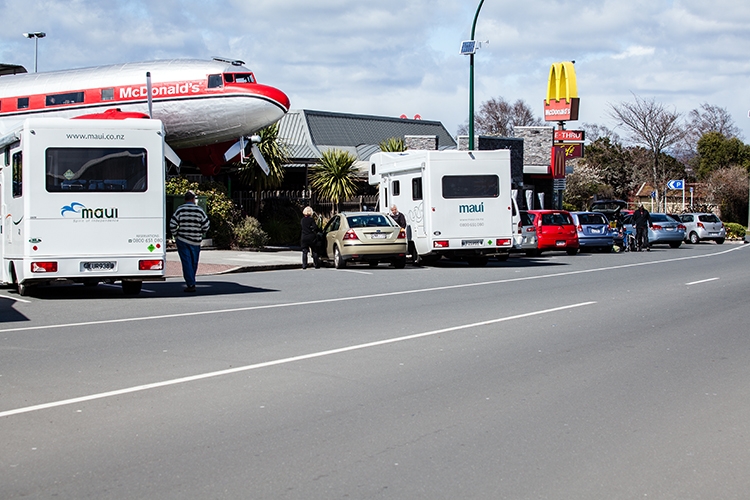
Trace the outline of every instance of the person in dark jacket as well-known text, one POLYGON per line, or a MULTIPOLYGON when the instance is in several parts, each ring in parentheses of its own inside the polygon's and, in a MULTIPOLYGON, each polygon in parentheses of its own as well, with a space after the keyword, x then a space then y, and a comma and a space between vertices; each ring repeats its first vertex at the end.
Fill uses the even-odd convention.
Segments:
POLYGON ((301 236, 300 245, 302 249, 302 269, 307 269, 308 265, 308 252, 311 251, 315 269, 320 269, 320 263, 317 248, 317 239, 318 227, 312 216, 313 214, 313 210, 309 205, 303 209, 303 214, 304 216, 301 221, 301 236))
POLYGON ((404 214, 400 213, 398 210, 396 205, 395 204, 390 207, 391 211, 391 215, 392 217, 397 223, 401 228, 406 228, 407 223, 404 214))
POLYGON ((196 204, 195 194, 191 191, 187 191, 184 197, 185 202, 176 209, 170 221, 170 230, 175 239, 179 256, 181 261, 183 274, 186 284, 185 292, 191 293, 196 291, 196 273, 197 273, 201 242, 210 225, 209 219, 203 209, 196 204))
POLYGON ((650 252, 650 246, 648 238, 648 228, 652 225, 649 212, 641 204, 633 214, 632 221, 636 231, 636 239, 638 252, 643 248, 650 252))

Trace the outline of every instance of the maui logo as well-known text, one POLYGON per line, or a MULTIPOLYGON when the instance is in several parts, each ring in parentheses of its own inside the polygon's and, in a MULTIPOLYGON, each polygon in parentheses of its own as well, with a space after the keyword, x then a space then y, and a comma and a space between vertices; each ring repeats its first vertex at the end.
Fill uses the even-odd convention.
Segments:
POLYGON ((81 219, 118 219, 118 208, 88 208, 82 204, 77 202, 73 202, 69 205, 63 206, 61 210, 61 216, 66 217, 70 216, 75 217, 80 215, 81 219))
POLYGON ((484 206, 483 202, 478 205, 475 204, 459 205, 459 213, 479 213, 484 212, 484 206))

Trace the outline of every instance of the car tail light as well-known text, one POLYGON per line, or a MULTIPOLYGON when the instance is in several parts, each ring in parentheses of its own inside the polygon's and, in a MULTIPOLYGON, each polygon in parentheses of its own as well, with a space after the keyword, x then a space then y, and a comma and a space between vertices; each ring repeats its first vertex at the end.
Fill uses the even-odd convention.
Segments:
POLYGON ((500 247, 509 246, 511 245, 511 240, 509 239, 497 239, 496 242, 496 246, 500 247))
POLYGON ((355 230, 350 229, 344 234, 343 239, 344 240, 357 240, 359 239, 357 235, 354 231, 355 230))
POLYGON ((530 226, 528 227, 527 227, 526 231, 529 232, 536 232, 536 228, 534 226, 530 226))
POLYGON ((697 223, 697 227, 702 228, 700 229, 705 229, 705 227, 703 223, 699 222, 697 223))
POLYGON ((143 271, 158 270, 164 270, 164 265, 163 260, 139 260, 139 270, 143 271))
POLYGON ((686 231, 686 226, 682 224, 678 224, 677 229, 680 230, 686 231))
POLYGON ((657 230, 661 230, 662 228, 662 226, 661 225, 653 224, 652 227, 652 229, 657 230))
POLYGON ((522 222, 519 222, 518 225, 518 234, 522 234, 522 222))
POLYGON ((397 237, 397 239, 406 239, 406 231, 402 228, 401 228, 397 237))
POLYGON ((58 268, 57 262, 52 261, 50 262, 31 262, 31 273, 45 273, 50 272, 52 273, 57 272, 58 268))
POLYGON ((583 232, 583 230, 582 225, 578 224, 580 225, 577 225, 577 231, 579 232, 583 232))
POLYGON ((449 246, 449 241, 447 240, 437 240, 433 242, 433 247, 436 248, 448 248, 449 246))

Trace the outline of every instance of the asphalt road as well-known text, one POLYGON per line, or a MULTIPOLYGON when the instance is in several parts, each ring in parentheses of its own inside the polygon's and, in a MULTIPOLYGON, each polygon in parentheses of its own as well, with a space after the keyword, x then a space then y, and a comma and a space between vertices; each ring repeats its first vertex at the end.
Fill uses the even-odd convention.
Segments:
POLYGON ((207 277, 199 281, 198 295, 183 294, 181 280, 148 284, 138 298, 124 298, 119 287, 53 287, 26 298, 0 289, 0 498, 133 499, 706 499, 745 499, 750 491, 750 344, 746 315, 750 285, 750 245, 702 244, 635 254, 552 254, 538 259, 516 258, 479 269, 448 263, 435 267, 292 270, 207 277))

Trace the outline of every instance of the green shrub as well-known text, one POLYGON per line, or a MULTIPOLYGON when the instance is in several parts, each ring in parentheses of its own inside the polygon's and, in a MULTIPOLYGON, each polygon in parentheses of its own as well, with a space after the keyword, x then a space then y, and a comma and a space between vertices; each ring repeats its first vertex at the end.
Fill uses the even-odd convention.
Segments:
POLYGON ((269 239, 268 235, 263 230, 258 220, 251 216, 247 216, 235 227, 235 241, 237 246, 244 248, 262 248, 268 243, 269 239))
POLYGON ((746 232, 746 227, 740 224, 728 222, 729 223, 724 223, 726 230, 728 239, 744 239, 746 232))
POLYGON ((214 245, 218 248, 231 248, 235 239, 234 229, 239 216, 239 212, 227 194, 226 187, 216 182, 206 182, 199 184, 182 177, 176 177, 166 180, 166 195, 183 195, 188 190, 192 190, 197 196, 206 196, 206 210, 211 225, 207 237, 213 239, 214 245))
POLYGON ((302 208, 292 201, 283 199, 265 200, 260 216, 261 225, 269 237, 269 244, 279 246, 294 246, 299 245, 301 228, 300 223, 302 217, 302 208))

